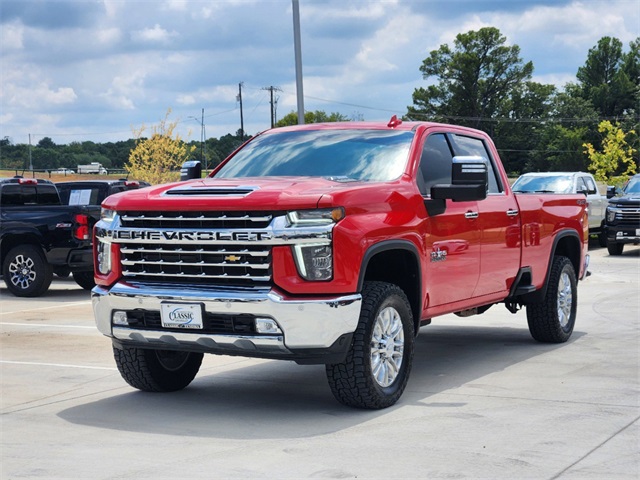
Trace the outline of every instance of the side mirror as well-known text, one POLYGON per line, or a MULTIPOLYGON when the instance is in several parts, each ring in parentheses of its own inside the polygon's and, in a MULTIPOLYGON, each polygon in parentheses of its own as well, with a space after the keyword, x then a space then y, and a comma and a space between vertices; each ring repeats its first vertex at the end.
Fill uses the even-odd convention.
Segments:
POLYGON ((617 188, 614 186, 607 186, 606 197, 609 199, 614 197, 617 193, 617 188))
POLYGON ((201 178, 202 172, 202 166, 200 161, 188 161, 183 163, 180 173, 180 181, 190 180, 192 179, 201 178))
POLYGON ((431 199, 450 199, 456 202, 482 200, 486 198, 488 187, 488 169, 486 161, 482 157, 462 156, 457 156, 453 158, 452 169, 452 181, 450 185, 434 185, 431 189, 431 199))
POLYGON ((446 199, 450 199, 455 202, 481 200, 486 198, 488 187, 488 167, 486 161, 482 157, 468 156, 458 156, 453 158, 452 169, 452 180, 451 184, 441 184, 433 185, 430 192, 431 198, 423 200, 429 216, 433 216, 438 215, 444 212, 446 208, 446 199))

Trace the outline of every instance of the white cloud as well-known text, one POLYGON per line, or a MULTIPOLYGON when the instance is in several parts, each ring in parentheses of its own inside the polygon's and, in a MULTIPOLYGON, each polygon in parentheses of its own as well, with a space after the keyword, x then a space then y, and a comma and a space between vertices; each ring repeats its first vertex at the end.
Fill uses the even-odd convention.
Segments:
POLYGON ((115 27, 110 28, 100 29, 96 30, 96 37, 100 44, 109 45, 113 45, 120 41, 122 37, 122 33, 120 29, 115 27))
POLYGON ((18 50, 24 48, 24 27, 20 24, 15 23, 11 24, 4 24, 0 29, 0 43, 3 51, 10 50, 18 50))
POLYGON ((178 33, 174 31, 170 32, 163 28, 159 24, 155 24, 153 28, 147 28, 140 30, 132 32, 132 39, 137 41, 166 44, 170 42, 172 38, 178 37, 178 33))

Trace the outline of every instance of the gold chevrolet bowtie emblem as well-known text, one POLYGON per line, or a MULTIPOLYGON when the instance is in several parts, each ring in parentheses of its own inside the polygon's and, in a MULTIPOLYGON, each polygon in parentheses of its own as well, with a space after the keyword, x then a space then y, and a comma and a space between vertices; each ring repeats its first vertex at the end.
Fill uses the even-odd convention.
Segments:
POLYGON ((235 262, 241 259, 241 257, 234 255, 229 255, 224 257, 225 261, 234 262, 235 262))

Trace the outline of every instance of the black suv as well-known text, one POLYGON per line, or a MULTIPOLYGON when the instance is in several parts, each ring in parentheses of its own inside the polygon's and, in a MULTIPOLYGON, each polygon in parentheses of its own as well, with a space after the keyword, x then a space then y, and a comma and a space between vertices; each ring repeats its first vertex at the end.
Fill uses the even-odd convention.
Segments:
POLYGON ((606 220, 607 247, 610 255, 621 255, 625 244, 631 243, 636 245, 640 244, 640 173, 632 177, 625 185, 620 192, 613 188, 608 191, 609 204, 606 210, 606 220))

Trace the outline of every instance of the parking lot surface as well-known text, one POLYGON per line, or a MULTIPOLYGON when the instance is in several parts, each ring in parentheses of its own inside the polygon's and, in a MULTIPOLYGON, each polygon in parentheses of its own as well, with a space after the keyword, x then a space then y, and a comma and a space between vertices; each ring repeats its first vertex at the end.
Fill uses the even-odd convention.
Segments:
POLYGON ((627 246, 622 257, 609 256, 604 248, 591 250, 591 277, 580 283, 578 317, 571 341, 558 345, 538 344, 530 338, 524 310, 514 316, 498 304, 482 315, 462 319, 449 314, 422 328, 417 339, 413 370, 405 393, 396 406, 380 411, 361 411, 339 405, 330 393, 322 366, 300 366, 296 363, 207 355, 197 378, 185 391, 167 394, 137 392, 124 382, 116 369, 109 339, 96 332, 89 294, 69 279, 56 279, 47 295, 33 299, 14 298, 3 286, 0 290, 0 435, 0 475, 2 479, 293 479, 305 478, 362 479, 640 479, 640 247, 627 246))

